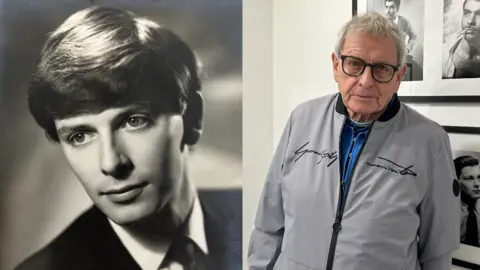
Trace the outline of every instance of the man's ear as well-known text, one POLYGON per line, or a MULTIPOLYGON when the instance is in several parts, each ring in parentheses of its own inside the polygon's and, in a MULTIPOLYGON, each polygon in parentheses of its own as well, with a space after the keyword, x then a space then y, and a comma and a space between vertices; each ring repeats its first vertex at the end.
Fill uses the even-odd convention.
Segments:
POLYGON ((203 128, 203 123, 204 107, 205 103, 204 98, 200 91, 194 91, 189 94, 187 100, 186 111, 184 112, 183 119, 184 132, 182 140, 182 145, 193 145, 197 143, 200 138, 202 134, 203 128))
POLYGON ((407 70, 407 68, 406 64, 403 64, 399 69, 397 73, 397 83, 399 86, 407 70))
POLYGON ((339 64, 339 61, 335 53, 332 53, 331 57, 332 59, 332 63, 334 78, 336 82, 338 82, 337 78, 338 74, 338 68, 337 68, 339 64))

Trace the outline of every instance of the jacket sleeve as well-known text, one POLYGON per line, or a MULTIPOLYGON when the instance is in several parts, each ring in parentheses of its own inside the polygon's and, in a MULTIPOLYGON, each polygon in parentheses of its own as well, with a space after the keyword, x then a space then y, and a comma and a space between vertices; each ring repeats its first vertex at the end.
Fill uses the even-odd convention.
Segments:
POLYGON ((419 240, 418 256, 423 270, 436 270, 451 269, 451 261, 449 258, 453 251, 457 250, 460 246, 460 210, 459 188, 453 163, 453 158, 447 133, 443 133, 441 142, 437 148, 439 150, 434 162, 433 167, 425 171, 430 171, 429 185, 424 198, 419 207, 420 223, 418 234, 419 240))
POLYGON ((452 268, 452 257, 451 253, 447 253, 447 254, 437 257, 434 258, 423 263, 421 269, 424 270, 451 270, 452 268))
POLYGON ((249 270, 272 270, 280 253, 283 238, 284 226, 284 219, 283 204, 281 188, 281 176, 284 162, 285 154, 288 144, 292 120, 292 116, 290 116, 273 157, 260 198, 254 223, 254 228, 251 234, 248 250, 247 261, 249 270))

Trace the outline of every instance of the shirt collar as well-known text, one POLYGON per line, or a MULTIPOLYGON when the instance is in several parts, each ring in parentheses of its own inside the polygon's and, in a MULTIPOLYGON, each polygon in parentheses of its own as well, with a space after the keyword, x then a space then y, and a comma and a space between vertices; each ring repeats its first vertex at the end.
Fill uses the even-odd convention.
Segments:
MULTIPOLYGON (((160 244, 155 246, 151 245, 144 245, 136 240, 127 230, 121 226, 108 219, 114 231, 130 254, 142 269, 157 269, 163 261, 168 250, 172 243, 170 239, 165 239, 165 241, 160 244)), ((199 200, 197 196, 195 196, 192 211, 189 218, 187 219, 186 230, 185 234, 206 254, 208 254, 208 249, 204 226, 204 218, 202 208, 199 200)))
MULTIPOLYGON (((390 120, 397 114, 400 109, 400 101, 396 93, 392 96, 392 97, 387 108, 383 114, 381 115, 377 121, 384 122, 386 122, 390 120)), ((343 101, 342 97, 340 93, 338 93, 337 96, 337 101, 335 107, 336 112, 345 115, 348 119, 348 113, 343 101)))
POLYGON ((187 224, 186 235, 206 254, 208 254, 208 249, 205 231, 204 224, 204 220, 203 211, 200 202, 196 196, 195 200, 194 200, 192 212, 187 224))
POLYGON ((394 20, 394 22, 397 26, 399 20, 399 16, 398 14, 394 20))

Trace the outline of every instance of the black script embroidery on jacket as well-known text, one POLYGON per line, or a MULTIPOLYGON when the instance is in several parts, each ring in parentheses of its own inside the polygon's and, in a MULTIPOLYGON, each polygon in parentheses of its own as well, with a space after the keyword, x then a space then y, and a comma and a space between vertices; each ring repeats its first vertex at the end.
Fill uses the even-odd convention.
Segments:
POLYGON ((313 150, 306 148, 305 147, 311 142, 307 142, 298 149, 295 151, 295 155, 300 155, 293 161, 296 162, 306 154, 312 154, 320 157, 320 160, 316 163, 319 164, 326 158, 331 161, 327 164, 327 168, 328 167, 334 163, 338 158, 337 151, 335 151, 327 152, 327 148, 321 151, 313 150))
POLYGON ((379 156, 378 159, 380 159, 387 162, 387 164, 375 164, 370 162, 366 162, 368 166, 376 167, 393 172, 402 175, 411 175, 415 177, 417 176, 417 173, 416 173, 410 169, 413 167, 413 164, 407 167, 405 167, 385 158, 379 156))

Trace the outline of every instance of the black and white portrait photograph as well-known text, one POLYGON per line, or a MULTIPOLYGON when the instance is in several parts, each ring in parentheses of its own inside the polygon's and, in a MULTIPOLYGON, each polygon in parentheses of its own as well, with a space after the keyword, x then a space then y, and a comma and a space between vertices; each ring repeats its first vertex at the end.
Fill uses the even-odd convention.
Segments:
POLYGON ((453 163, 455 168, 457 179, 453 187, 454 191, 460 198, 460 207, 461 209, 459 219, 461 220, 460 233, 460 249, 453 253, 453 264, 464 268, 460 269, 480 269, 480 173, 480 139, 479 134, 471 134, 453 133, 449 132, 450 142, 452 150, 453 163))
POLYGON ((476 78, 480 77, 480 0, 444 0, 443 32, 442 59, 442 79, 455 79, 476 78))
POLYGON ((395 23, 401 32, 402 38, 405 42, 407 51, 406 62, 407 69, 402 81, 423 81, 424 41, 424 0, 354 0, 353 7, 355 9, 352 14, 356 14, 373 11, 384 15, 395 23))
POLYGON ((460 151, 454 151, 454 163, 460 189, 461 207, 462 212, 461 221, 461 243, 464 244, 476 247, 480 247, 479 240, 480 216, 479 214, 480 208, 477 207, 480 206, 480 152, 460 151))
POLYGON ((176 270, 241 270, 242 263, 242 0, 215 1, 211 0, 136 0, 53 0, 31 1, 0 1, 0 118, 4 124, 3 139, 0 143, 0 240, 0 269, 4 270, 109 270, 135 269, 176 270))

